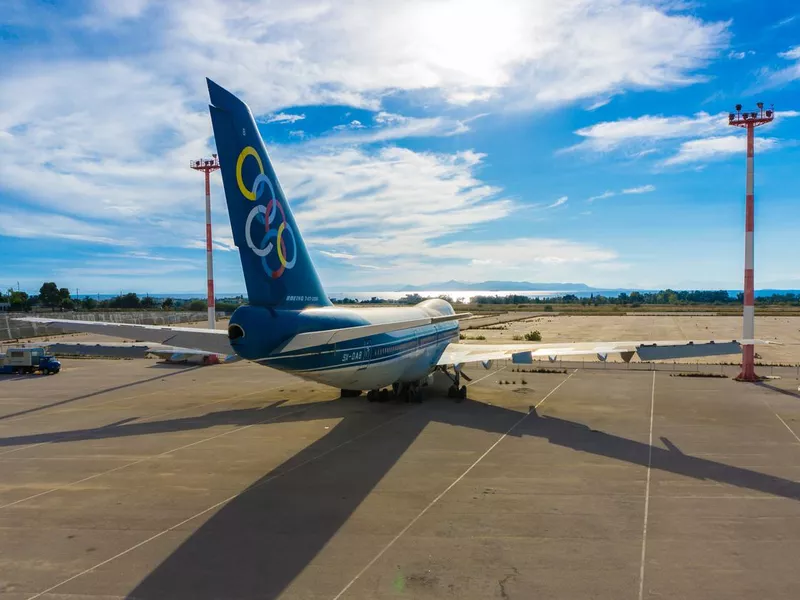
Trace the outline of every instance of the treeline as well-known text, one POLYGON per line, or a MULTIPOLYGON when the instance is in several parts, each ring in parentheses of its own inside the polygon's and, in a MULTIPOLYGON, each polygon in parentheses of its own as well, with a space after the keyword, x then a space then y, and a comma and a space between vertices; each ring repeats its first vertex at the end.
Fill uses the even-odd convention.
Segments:
MULTIPOLYGON (((74 299, 67 288, 59 288, 55 282, 46 282, 41 287, 38 295, 30 295, 25 292, 9 289, 5 294, 0 291, 0 302, 10 303, 10 311, 21 312, 29 312, 33 310, 70 311, 132 310, 170 310, 203 311, 207 310, 207 301, 202 299, 190 299, 157 298, 146 295, 142 297, 135 293, 129 293, 110 298, 100 299, 88 296, 74 299)), ((235 298, 216 301, 216 309, 221 312, 231 312, 245 302, 242 296, 235 298)))
MULTIPOLYGON (((635 307, 646 305, 741 305, 743 301, 743 293, 732 296, 725 290, 708 291, 704 290, 686 291, 677 291, 668 289, 656 292, 640 292, 622 293, 617 296, 606 296, 599 294, 592 294, 588 297, 579 297, 574 294, 568 294, 544 298, 519 295, 496 296, 480 295, 473 296, 470 302, 444 295, 438 297, 454 304, 515 305, 578 305, 587 306, 620 305, 635 307)), ((367 300, 359 300, 350 298, 332 299, 333 304, 349 305, 380 304, 412 305, 428 299, 417 294, 407 294, 400 299, 390 300, 374 297, 367 300)), ((769 296, 756 297, 755 302, 759 305, 785 305, 800 306, 800 294, 789 293, 781 294, 777 293, 769 296)))
MULTIPOLYGON (((331 303, 336 304, 348 305, 359 304, 363 305, 380 304, 409 305, 417 304, 429 298, 421 296, 415 293, 409 293, 399 299, 386 299, 374 296, 369 299, 360 300, 346 297, 341 299, 331 298, 331 303)), ((456 302, 448 296, 441 296, 439 297, 451 303, 456 302)))
MULTIPOLYGON (((593 306, 612 305, 625 305, 634 307, 644 305, 741 305, 744 297, 741 292, 732 297, 726 290, 708 291, 704 290, 686 291, 677 291, 668 289, 656 292, 641 292, 621 293, 617 296, 604 296, 600 294, 593 294, 588 297, 579 297, 573 294, 543 298, 516 295, 506 296, 473 296, 471 304, 496 304, 573 305, 593 306)), ((800 295, 792 293, 774 294, 755 298, 755 303, 762 305, 800 305, 800 295)))

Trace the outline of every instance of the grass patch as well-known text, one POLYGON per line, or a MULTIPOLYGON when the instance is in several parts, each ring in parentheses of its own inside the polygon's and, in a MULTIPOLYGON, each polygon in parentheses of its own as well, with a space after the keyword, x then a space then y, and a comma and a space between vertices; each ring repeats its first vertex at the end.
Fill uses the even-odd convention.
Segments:
POLYGON ((691 372, 681 372, 679 373, 673 373, 669 375, 672 377, 680 377, 703 378, 728 378, 728 376, 724 374, 718 373, 691 372))

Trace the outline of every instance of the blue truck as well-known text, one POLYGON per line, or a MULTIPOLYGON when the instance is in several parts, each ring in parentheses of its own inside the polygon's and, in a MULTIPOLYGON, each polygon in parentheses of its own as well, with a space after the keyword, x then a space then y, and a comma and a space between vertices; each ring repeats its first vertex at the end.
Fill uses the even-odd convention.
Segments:
POLYGON ((32 348, 9 348, 5 354, 0 354, 0 374, 32 374, 38 372, 48 375, 58 373, 61 368, 61 363, 52 355, 46 354, 45 349, 40 347, 34 347, 32 348))

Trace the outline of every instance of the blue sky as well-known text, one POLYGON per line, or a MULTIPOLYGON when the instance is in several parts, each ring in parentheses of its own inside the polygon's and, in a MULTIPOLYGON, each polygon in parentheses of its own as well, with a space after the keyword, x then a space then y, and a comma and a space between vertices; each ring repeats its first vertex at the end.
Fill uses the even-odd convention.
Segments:
MULTIPOLYGON (((800 288, 797 242, 800 225, 800 9, 795 2, 686 2, 663 0, 609 0, 379 3, 313 0, 292 2, 26 2, 4 0, 0 2, 0 151, 0 285, 36 290, 45 279, 84 293, 148 292, 203 293, 205 278, 202 176, 188 168, 188 160, 213 153, 204 76, 240 94, 251 105, 307 244, 328 289, 450 280, 578 281, 599 287, 739 288, 743 263, 744 131, 727 126, 727 113, 736 104, 774 103, 778 118, 758 131, 756 163, 756 287, 800 288)), ((244 288, 217 173, 212 189, 217 291, 228 294, 244 288)))

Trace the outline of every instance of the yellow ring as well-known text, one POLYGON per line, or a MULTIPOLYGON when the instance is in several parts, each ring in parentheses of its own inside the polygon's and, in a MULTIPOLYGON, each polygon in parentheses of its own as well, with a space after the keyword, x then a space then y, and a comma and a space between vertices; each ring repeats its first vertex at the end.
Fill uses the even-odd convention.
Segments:
POLYGON ((284 220, 279 227, 276 239, 276 245, 279 259, 282 266, 286 267, 287 263, 281 249, 281 241, 283 232, 285 228, 286 223, 284 220))
POLYGON ((263 164, 260 157, 256 151, 252 146, 248 146, 243 149, 238 157, 236 165, 236 173, 237 183, 241 193, 247 200, 254 201, 256 199, 254 190, 248 190, 244 185, 242 178, 242 168, 244 160, 248 155, 252 156, 256 159, 261 174, 264 174, 263 164))

